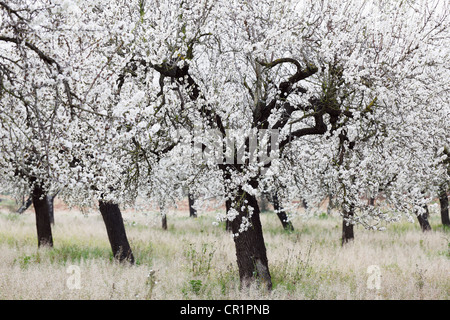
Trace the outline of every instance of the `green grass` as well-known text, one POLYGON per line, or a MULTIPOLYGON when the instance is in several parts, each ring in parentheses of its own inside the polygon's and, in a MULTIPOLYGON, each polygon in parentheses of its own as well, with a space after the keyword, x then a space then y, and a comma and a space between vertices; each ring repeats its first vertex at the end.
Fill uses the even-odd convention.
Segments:
POLYGON ((229 233, 225 231, 224 224, 214 225, 216 213, 201 215, 195 219, 188 217, 186 213, 168 216, 168 230, 162 230, 158 215, 150 222, 147 216, 124 213, 128 238, 136 261, 135 265, 129 268, 113 262, 111 251, 103 222, 100 215, 81 216, 77 213, 56 213, 56 224, 54 228, 54 247, 50 249, 37 248, 34 215, 29 212, 19 215, 2 210, 0 214, 0 242, 3 252, 0 262, 0 298, 34 298, 63 299, 67 298, 84 299, 100 298, 139 299, 362 299, 373 299, 376 295, 366 288, 368 265, 379 265, 382 275, 382 288, 378 295, 387 299, 416 299, 420 298, 447 299, 450 280, 444 276, 450 265, 450 237, 446 228, 439 228, 441 218, 433 214, 430 220, 434 232, 423 234, 417 225, 406 222, 388 225, 386 231, 368 231, 361 227, 355 227, 355 242, 344 247, 340 246, 341 217, 320 214, 306 219, 298 217, 293 218, 294 232, 285 232, 275 213, 268 212, 261 215, 273 288, 271 294, 253 289, 240 289, 239 276, 233 241, 229 233), (67 275, 66 268, 71 265, 81 266, 84 291, 64 291, 67 275))
POLYGON ((70 244, 68 243, 60 246, 56 245, 52 250, 48 250, 47 254, 49 261, 53 263, 57 263, 65 265, 69 262, 70 263, 79 263, 83 260, 102 259, 107 259, 112 260, 113 257, 110 248, 90 246, 88 246, 81 244, 70 244))
POLYGON ((133 253, 135 260, 135 264, 138 265, 152 265, 153 261, 153 257, 155 254, 155 247, 153 243, 147 243, 140 241, 134 241, 129 245, 132 247, 133 253))
POLYGON ((66 244, 64 245, 56 245, 51 249, 41 249, 31 253, 24 253, 14 260, 14 262, 24 268, 34 264, 38 264, 44 261, 52 264, 56 264, 64 266, 68 264, 80 263, 83 260, 112 260, 112 253, 108 248, 90 247, 78 244, 66 244))
POLYGON ((32 245, 37 245, 37 239, 35 235, 33 234, 19 235, 15 235, 8 232, 3 232, 1 233, 0 234, 0 244, 4 244, 8 245, 8 247, 17 249, 32 245))

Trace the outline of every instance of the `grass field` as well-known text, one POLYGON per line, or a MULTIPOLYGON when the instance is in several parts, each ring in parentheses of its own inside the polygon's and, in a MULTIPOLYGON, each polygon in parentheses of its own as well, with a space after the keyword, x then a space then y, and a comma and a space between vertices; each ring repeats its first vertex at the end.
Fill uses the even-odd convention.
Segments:
POLYGON ((158 216, 153 213, 144 214, 130 210, 123 212, 129 239, 136 259, 135 266, 119 265, 113 261, 102 218, 95 210, 84 214, 74 209, 70 210, 59 203, 55 204, 54 249, 37 249, 34 214, 33 207, 20 216, 13 212, 14 204, 5 199, 0 204, 0 299, 238 299, 433 299, 448 300, 450 289, 450 232, 440 227, 440 217, 435 213, 429 218, 434 231, 423 234, 417 223, 402 222, 388 226, 385 231, 368 231, 361 227, 355 227, 355 241, 344 247, 340 247, 341 218, 337 215, 328 216, 323 214, 307 219, 293 218, 295 232, 284 232, 274 212, 261 214, 273 285, 272 292, 264 292, 254 287, 240 290, 233 240, 221 224, 213 225, 216 215, 214 211, 200 212, 198 219, 189 218, 187 207, 181 207, 168 214, 168 230, 162 230, 158 216))

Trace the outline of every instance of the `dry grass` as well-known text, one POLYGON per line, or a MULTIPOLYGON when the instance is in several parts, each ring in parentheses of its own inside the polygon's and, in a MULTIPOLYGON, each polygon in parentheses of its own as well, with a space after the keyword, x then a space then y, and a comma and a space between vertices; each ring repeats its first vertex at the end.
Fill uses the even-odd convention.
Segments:
POLYGON ((189 218, 187 208, 168 214, 169 231, 161 230, 158 216, 130 211, 124 212, 127 231, 137 262, 135 266, 119 265, 112 261, 107 235, 100 215, 95 211, 84 215, 75 210, 69 210, 60 204, 56 206, 53 249, 37 249, 34 215, 32 208, 22 215, 18 215, 2 207, 0 202, 0 299, 370 299, 449 299, 450 283, 450 233, 439 226, 439 217, 435 214, 430 218, 434 231, 423 234, 417 225, 404 222, 389 226, 385 232, 371 232, 356 226, 354 243, 340 247, 341 218, 337 216, 320 216, 305 220, 298 218, 293 220, 295 233, 284 233, 275 214, 266 212, 262 217, 273 285, 272 293, 262 292, 256 288, 240 290, 233 242, 223 225, 214 226, 215 212, 201 213, 198 219, 189 218), (368 273, 368 268, 373 265, 377 266, 381 276, 379 289, 367 286, 374 274, 368 273), (74 265, 79 271, 79 288, 71 287, 76 274, 68 273, 74 265))

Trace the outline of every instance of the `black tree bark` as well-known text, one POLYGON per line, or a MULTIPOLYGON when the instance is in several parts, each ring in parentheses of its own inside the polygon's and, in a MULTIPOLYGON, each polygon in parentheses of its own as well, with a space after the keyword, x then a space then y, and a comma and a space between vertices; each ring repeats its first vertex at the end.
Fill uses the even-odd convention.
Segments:
MULTIPOLYGON (((225 227, 226 231, 231 232, 232 232, 231 223, 232 222, 228 220, 228 217, 225 221, 225 227)), ((226 206, 226 212, 227 214, 231 207, 231 200, 226 200, 225 204, 226 206)))
POLYGON ((426 211, 422 214, 417 214, 417 217, 420 225, 423 232, 430 231, 432 230, 431 226, 429 223, 428 219, 429 215, 429 211, 427 205, 422 206, 425 210, 426 211))
POLYGON ((445 189, 443 189, 440 191, 439 198, 440 204, 441 220, 442 224, 446 226, 450 227, 449 208, 449 199, 447 195, 447 193, 445 189))
POLYGON ((161 225, 163 230, 167 230, 168 229, 167 222, 167 215, 164 213, 162 213, 162 216, 161 221, 162 225, 161 225))
POLYGON ((260 212, 256 197, 250 195, 242 190, 239 190, 236 200, 237 204, 235 208, 239 213, 237 217, 231 222, 232 231, 234 235, 238 234, 234 239, 236 250, 237 261, 241 285, 247 286, 256 281, 260 285, 265 288, 271 290, 272 286, 271 278, 268 265, 268 262, 260 218, 260 212), (240 230, 243 218, 247 218, 250 223, 248 229, 244 231, 240 230), (247 205, 254 209, 250 218, 247 205))
POLYGON ((118 205, 113 203, 100 200, 99 203, 99 208, 105 224, 110 244, 111 244, 112 251, 115 259, 121 262, 127 261, 133 264, 134 262, 134 257, 126 235, 125 227, 120 209, 118 205))
POLYGON ((197 217, 197 212, 195 208, 193 207, 194 205, 194 198, 190 192, 188 195, 188 197, 189 207, 190 217, 195 218, 197 217))
POLYGON ((349 209, 344 209, 343 219, 342 230, 342 245, 343 245, 353 240, 354 240, 354 227, 353 223, 347 221, 347 219, 351 219, 352 218, 354 214, 354 210, 352 206, 351 205, 349 209))
MULTIPOLYGON (((50 222, 53 226, 54 224, 54 199, 56 195, 53 196, 47 195, 46 198, 48 202, 48 209, 50 222)), ((32 194, 22 205, 17 211, 17 213, 21 214, 27 210, 33 203, 33 199, 32 194)))
POLYGON ((32 200, 35 212, 36 219, 36 223, 38 242, 38 247, 44 246, 53 247, 53 242, 51 226, 49 211, 49 207, 45 192, 40 185, 35 185, 32 194, 32 200))
POLYGON ((294 231, 294 228, 291 221, 289 221, 289 220, 286 213, 282 207, 280 205, 279 200, 277 194, 274 194, 272 198, 274 209, 277 214, 277 215, 281 222, 283 227, 286 231, 294 231))

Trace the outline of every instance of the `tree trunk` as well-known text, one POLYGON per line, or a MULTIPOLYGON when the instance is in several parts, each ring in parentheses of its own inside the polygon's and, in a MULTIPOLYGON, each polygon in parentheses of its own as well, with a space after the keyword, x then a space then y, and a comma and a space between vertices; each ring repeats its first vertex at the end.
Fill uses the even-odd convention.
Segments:
POLYGON ((125 227, 120 209, 118 205, 113 203, 100 200, 99 203, 99 208, 102 215, 104 221, 114 257, 114 258, 120 262, 127 261, 133 264, 134 262, 134 257, 126 235, 125 227))
POLYGON ((291 221, 289 221, 286 213, 282 207, 280 205, 279 200, 277 194, 274 194, 272 198, 273 199, 273 203, 274 209, 282 224, 284 229, 287 231, 294 231, 294 228, 291 221))
POLYGON ((349 219, 353 217, 354 213, 353 205, 352 207, 351 205, 349 209, 344 209, 343 221, 342 228, 342 245, 343 245, 353 240, 354 240, 354 226, 351 222, 347 222, 346 219, 349 219))
POLYGON ((49 208, 46 196, 41 186, 37 185, 33 188, 32 196, 32 200, 35 211, 36 218, 36 222, 38 241, 38 247, 44 246, 53 247, 53 242, 49 211, 49 208))
MULTIPOLYGON (((225 221, 225 227, 226 231, 231 232, 232 232, 231 223, 232 222, 227 219, 225 221)), ((225 204, 226 206, 226 212, 227 214, 231 207, 231 200, 226 200, 225 204)))
POLYGON ((240 189, 235 200, 237 204, 235 208, 239 213, 237 217, 231 222, 231 226, 234 237, 237 261, 241 285, 247 286, 256 281, 259 285, 270 290, 272 286, 271 278, 269 270, 268 263, 260 218, 260 212, 256 197, 249 194, 240 189), (249 219, 250 225, 246 231, 240 230, 244 217, 249 219), (250 219, 247 205, 253 208, 253 212, 250 219))
POLYGON ((430 231, 432 230, 428 220, 429 215, 429 211, 427 205, 424 205, 423 208, 425 209, 425 213, 419 215, 419 213, 417 216, 419 223, 423 232, 430 231))
POLYGON ((439 197, 440 204, 441 220, 443 225, 450 227, 449 208, 449 201, 446 190, 444 189, 443 188, 440 192, 439 197))
POLYGON ((163 230, 167 230, 168 229, 167 222, 167 215, 164 213, 162 213, 162 218, 161 220, 162 224, 162 228, 163 230))
POLYGON ((308 209, 308 205, 305 199, 302 199, 302 205, 305 210, 307 210, 308 209))
POLYGON ((22 205, 17 211, 17 213, 21 214, 27 210, 31 205, 33 202, 33 198, 31 194, 30 196, 22 205))
POLYGON ((195 208, 193 207, 194 205, 194 199, 191 193, 189 193, 188 196, 189 207, 190 217, 195 218, 197 217, 197 212, 195 208))

